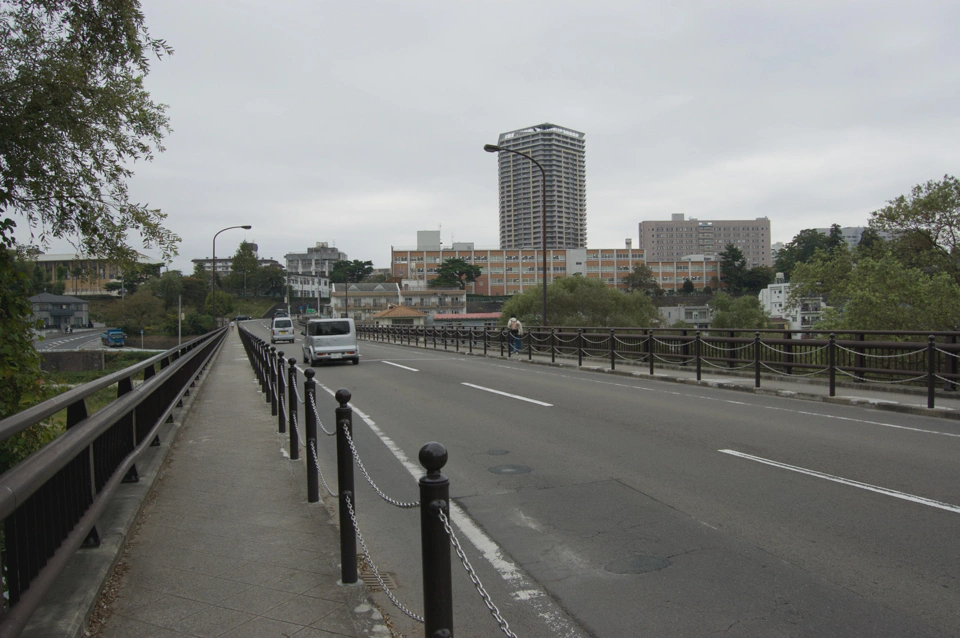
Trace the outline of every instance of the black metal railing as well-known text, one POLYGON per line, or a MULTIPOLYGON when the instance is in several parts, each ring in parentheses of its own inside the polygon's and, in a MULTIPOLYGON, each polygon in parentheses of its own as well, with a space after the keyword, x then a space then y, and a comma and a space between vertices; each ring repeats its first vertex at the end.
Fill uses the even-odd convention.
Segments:
POLYGON ((303 399, 299 393, 295 359, 288 360, 286 393, 275 374, 284 364, 283 354, 245 328, 241 328, 240 336, 262 391, 270 395, 264 400, 278 407, 281 434, 284 422, 290 426, 289 459, 296 460, 299 455, 293 451, 302 445, 306 450, 307 502, 319 502, 321 482, 331 497, 337 499, 339 511, 341 582, 347 584, 358 582, 358 541, 368 568, 372 569, 384 592, 402 612, 424 625, 424 636, 453 636, 453 609, 451 563, 451 547, 455 549, 471 579, 503 633, 509 637, 516 638, 483 587, 466 558, 451 525, 451 509, 449 497, 449 480, 441 471, 447 461, 447 451, 440 443, 430 442, 421 447, 418 457, 425 471, 418 481, 420 501, 406 503, 390 498, 375 484, 361 461, 354 437, 353 410, 349 403, 353 395, 346 389, 336 390, 335 431, 329 431, 321 424, 317 404, 317 384, 314 370, 309 368, 304 371, 303 399), (354 474, 355 468, 359 468, 370 485, 380 498, 399 508, 420 510, 424 611, 422 616, 410 611, 386 588, 358 526, 358 510, 354 474), (337 476, 337 493, 327 485, 317 457, 321 431, 328 436, 336 436, 337 476), (304 434, 299 433, 299 410, 302 403, 304 414, 304 434))
POLYGON ((937 387, 955 391, 960 378, 960 332, 855 331, 839 333, 812 330, 790 331, 722 330, 705 331, 649 328, 552 328, 534 327, 526 330, 517 347, 511 347, 511 339, 505 328, 405 326, 358 326, 358 336, 363 339, 413 346, 507 356, 543 357, 576 359, 578 363, 603 362, 613 369, 622 364, 647 367, 652 375, 656 366, 690 366, 696 368, 699 381, 703 370, 730 371, 753 375, 759 388, 763 374, 788 378, 815 377, 829 383, 832 397, 838 380, 926 388, 929 407, 933 408, 937 387))
POLYGON ((225 336, 225 328, 200 337, 137 364, 71 390, 0 422, 0 442, 65 410, 67 431, 0 477, 0 517, 3 521, 4 550, 0 558, 7 595, 0 624, 0 638, 17 637, 72 556, 83 545, 100 545, 95 523, 122 483, 139 481, 135 462, 151 444, 160 444, 156 433, 190 391, 225 336), (117 399, 93 414, 88 416, 87 399, 96 392, 117 385, 117 399))

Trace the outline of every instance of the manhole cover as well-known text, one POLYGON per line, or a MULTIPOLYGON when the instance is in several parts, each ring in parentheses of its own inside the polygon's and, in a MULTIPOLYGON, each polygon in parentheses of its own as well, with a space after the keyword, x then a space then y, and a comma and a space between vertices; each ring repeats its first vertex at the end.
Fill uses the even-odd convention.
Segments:
POLYGON ((617 559, 606 564, 603 568, 609 572, 619 574, 636 574, 657 571, 671 565, 671 561, 667 559, 650 555, 638 555, 623 559, 617 559))
POLYGON ((488 451, 489 456, 490 455, 498 456, 502 455, 505 455, 509 453, 507 450, 497 449, 492 449, 488 451))
POLYGON ((498 474, 522 474, 531 472, 531 468, 524 465, 500 465, 488 468, 490 472, 498 474))

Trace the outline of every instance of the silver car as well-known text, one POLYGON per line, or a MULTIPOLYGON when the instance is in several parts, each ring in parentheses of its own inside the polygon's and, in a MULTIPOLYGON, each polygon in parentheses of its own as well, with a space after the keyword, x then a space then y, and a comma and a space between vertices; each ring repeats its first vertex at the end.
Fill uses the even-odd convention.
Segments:
POLYGON ((359 364, 360 357, 354 320, 348 319, 313 319, 308 322, 304 331, 303 350, 303 362, 313 365, 323 362, 349 360, 354 364, 359 364))
POLYGON ((273 320, 271 328, 271 343, 274 344, 287 341, 294 344, 295 334, 292 318, 286 317, 278 317, 273 320))

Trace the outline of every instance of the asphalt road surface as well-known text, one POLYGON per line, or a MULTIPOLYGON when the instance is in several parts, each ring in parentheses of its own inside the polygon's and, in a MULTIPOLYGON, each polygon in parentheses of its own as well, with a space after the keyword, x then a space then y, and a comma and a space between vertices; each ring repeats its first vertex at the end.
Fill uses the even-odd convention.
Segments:
POLYGON ((99 348, 101 330, 96 329, 67 334, 60 332, 51 333, 45 336, 44 340, 34 340, 34 346, 38 351, 59 350, 74 350, 94 348, 95 349, 99 348), (97 342, 92 345, 91 342, 97 342))
MULTIPOLYGON (((362 341, 362 364, 316 367, 320 416, 328 430, 334 427, 332 391, 345 387, 353 393, 355 441, 365 468, 385 493, 401 501, 417 500, 418 450, 428 440, 447 446, 455 531, 483 586, 518 636, 817 636, 959 636, 960 625, 960 422, 576 371, 362 341)), ((379 569, 394 575, 396 597, 413 611, 423 611, 418 512, 395 508, 377 497, 356 470, 359 528, 379 569)), ((455 629, 458 636, 503 635, 454 554, 455 629)), ((319 453, 323 473, 336 491, 335 445, 324 436, 319 453)), ((418 636, 418 627, 379 593, 376 598, 402 632, 418 636)), ((299 342, 276 346, 302 361, 299 342)), ((245 323, 260 337, 268 336, 263 323, 245 323)))

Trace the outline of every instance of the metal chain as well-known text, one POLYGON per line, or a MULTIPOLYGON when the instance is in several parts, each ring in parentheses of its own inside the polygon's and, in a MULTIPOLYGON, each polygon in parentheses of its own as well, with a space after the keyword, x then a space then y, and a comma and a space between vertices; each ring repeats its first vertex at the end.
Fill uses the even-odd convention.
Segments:
POLYGON ((299 442, 299 447, 304 448, 306 447, 305 443, 303 439, 300 434, 299 428, 298 417, 298 411, 294 410, 292 414, 293 420, 292 426, 299 442))
POLYGON ((450 539, 451 543, 469 576, 487 607, 493 617, 497 622, 504 634, 512 638, 518 637, 511 631, 507 622, 501 615, 499 610, 486 591, 465 554, 455 534, 445 513, 440 509, 439 516, 450 539))
POLYGON ((888 359, 900 357, 907 357, 921 354, 926 352, 926 348, 924 348, 904 353, 896 353, 889 355, 880 355, 872 354, 862 351, 855 350, 838 345, 835 345, 837 349, 868 358, 883 359, 888 359))
POLYGON ((424 621, 422 617, 412 612, 399 602, 395 596, 391 593, 380 575, 379 571, 374 563, 364 540, 359 529, 355 513, 349 496, 345 495, 344 498, 357 538, 359 541, 368 564, 372 570, 380 585, 383 591, 398 609, 417 622, 423 623, 424 621))
POLYGON ((305 402, 301 397, 299 392, 298 385, 294 382, 293 386, 297 400, 300 402, 298 403, 304 404, 305 402))
POLYGON ((348 430, 345 427, 344 432, 348 443, 359 468, 369 484, 380 497, 387 502, 399 508, 408 509, 420 507, 420 502, 402 502, 391 498, 381 491, 379 487, 375 484, 365 468, 361 460, 348 430))
POLYGON ((328 436, 334 436, 336 433, 336 431, 328 431, 323 425, 318 413, 317 408, 314 397, 311 397, 311 401, 310 404, 316 419, 318 427, 328 436))
POLYGON ((317 451, 315 446, 315 442, 311 440, 310 443, 310 451, 313 456, 314 466, 316 469, 322 483, 331 497, 338 498, 338 495, 331 490, 327 484, 320 468, 317 451))

